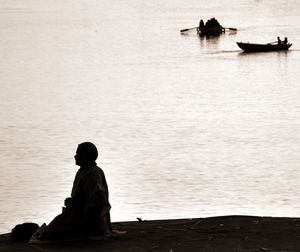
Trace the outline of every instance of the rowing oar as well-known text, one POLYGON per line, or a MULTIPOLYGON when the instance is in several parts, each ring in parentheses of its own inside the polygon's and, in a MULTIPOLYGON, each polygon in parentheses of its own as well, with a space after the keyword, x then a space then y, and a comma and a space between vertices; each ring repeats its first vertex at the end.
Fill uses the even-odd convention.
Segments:
POLYGON ((278 39, 277 41, 270 42, 267 44, 273 44, 278 43, 278 39))
POLYGON ((229 28, 225 27, 227 28, 223 27, 225 29, 232 30, 233 31, 237 31, 237 29, 235 28, 229 28))
POLYGON ((192 27, 194 28, 189 28, 181 30, 180 31, 180 32, 184 32, 196 29, 199 27, 192 27))

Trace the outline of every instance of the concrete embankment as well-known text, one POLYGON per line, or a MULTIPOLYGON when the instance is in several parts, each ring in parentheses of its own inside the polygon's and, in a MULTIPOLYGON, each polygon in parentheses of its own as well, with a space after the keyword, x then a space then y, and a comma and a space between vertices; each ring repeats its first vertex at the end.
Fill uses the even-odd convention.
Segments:
POLYGON ((113 223, 113 228, 122 231, 128 231, 117 238, 110 238, 107 240, 86 240, 74 241, 54 242, 47 244, 40 244, 32 245, 20 242, 15 242, 10 239, 8 234, 4 234, 0 236, 0 251, 24 251, 28 252, 39 251, 99 251, 106 252, 110 251, 119 252, 128 251, 132 252, 147 251, 159 251, 174 252, 181 251, 186 252, 195 251, 212 252, 210 251, 227 252, 254 252, 258 251, 289 252, 300 252, 300 218, 280 218, 249 216, 223 216, 219 217, 192 219, 144 221, 113 223))

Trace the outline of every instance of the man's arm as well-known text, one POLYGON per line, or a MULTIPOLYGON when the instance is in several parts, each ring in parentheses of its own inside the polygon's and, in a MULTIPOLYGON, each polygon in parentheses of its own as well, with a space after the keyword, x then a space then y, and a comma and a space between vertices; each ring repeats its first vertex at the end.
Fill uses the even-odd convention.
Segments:
POLYGON ((89 200, 86 211, 86 217, 87 221, 95 221, 102 217, 109 212, 109 211, 111 207, 106 196, 105 192, 99 190, 92 195, 89 200))
POLYGON ((104 179, 101 173, 97 173, 92 173, 87 176, 85 180, 85 189, 88 196, 87 205, 85 209, 85 219, 88 220, 96 220, 103 217, 104 215, 108 213, 111 207, 108 200, 108 193, 106 192, 106 188, 103 183, 104 179))

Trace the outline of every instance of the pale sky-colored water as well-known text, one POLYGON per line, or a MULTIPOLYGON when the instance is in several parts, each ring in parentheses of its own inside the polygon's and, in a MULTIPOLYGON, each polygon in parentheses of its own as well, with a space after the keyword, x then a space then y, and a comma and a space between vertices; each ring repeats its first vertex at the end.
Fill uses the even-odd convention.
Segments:
POLYGON ((182 218, 235 214, 282 216, 299 216, 300 117, 299 82, 300 45, 299 3, 287 0, 269 1, 264 0, 214 1, 130 1, 18 1, 1 0, 0 5, 0 169, 0 232, 9 231, 14 225, 25 221, 48 222, 61 211, 64 198, 69 196, 76 169, 73 158, 78 143, 91 140, 98 146, 100 154, 99 164, 105 171, 109 185, 113 221, 132 220, 139 216, 145 219, 182 218), (216 39, 200 39, 194 31, 181 36, 180 29, 197 26, 200 18, 207 19, 215 16, 223 26, 239 28, 236 34, 227 33, 216 39), (294 44, 289 52, 245 54, 236 46, 235 41, 272 42, 277 36, 286 37, 294 44))

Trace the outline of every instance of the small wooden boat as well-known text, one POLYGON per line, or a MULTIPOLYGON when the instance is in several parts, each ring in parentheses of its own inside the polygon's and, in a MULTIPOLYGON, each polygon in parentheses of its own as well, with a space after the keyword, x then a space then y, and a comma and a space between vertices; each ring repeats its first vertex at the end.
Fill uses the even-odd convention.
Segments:
POLYGON ((240 48, 246 52, 261 52, 276 51, 287 50, 293 45, 290 43, 275 43, 259 44, 251 43, 237 42, 237 44, 240 48))

